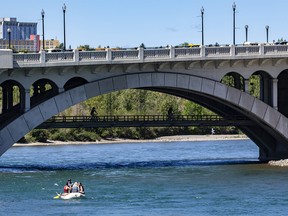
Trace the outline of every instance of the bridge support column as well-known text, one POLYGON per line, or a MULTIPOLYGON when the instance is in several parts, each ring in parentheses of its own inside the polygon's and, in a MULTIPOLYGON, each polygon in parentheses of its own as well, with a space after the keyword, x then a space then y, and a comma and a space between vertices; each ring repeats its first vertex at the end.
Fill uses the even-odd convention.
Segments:
POLYGON ((272 95, 273 93, 272 97, 273 103, 273 108, 278 110, 278 79, 273 79, 272 82, 272 95))
POLYGON ((23 111, 24 109, 24 113, 25 112, 30 110, 30 89, 25 89, 24 92, 25 93, 21 95, 23 95, 21 99, 21 107, 22 109, 22 104, 24 104, 23 111))
POLYGON ((250 83, 249 79, 245 79, 244 82, 244 89, 246 93, 249 93, 249 83, 250 83))

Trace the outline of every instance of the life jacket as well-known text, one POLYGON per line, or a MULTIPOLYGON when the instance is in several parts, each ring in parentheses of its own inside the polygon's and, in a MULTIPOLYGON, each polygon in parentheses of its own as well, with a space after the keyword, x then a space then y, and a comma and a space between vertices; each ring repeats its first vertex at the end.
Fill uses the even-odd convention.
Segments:
POLYGON ((68 189, 70 188, 66 185, 64 187, 64 193, 68 193, 70 191, 68 189))

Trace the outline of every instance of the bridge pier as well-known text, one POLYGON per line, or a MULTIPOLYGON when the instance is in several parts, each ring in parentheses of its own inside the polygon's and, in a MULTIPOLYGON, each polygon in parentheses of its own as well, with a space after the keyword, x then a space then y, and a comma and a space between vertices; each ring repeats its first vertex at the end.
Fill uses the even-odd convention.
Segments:
POLYGON ((273 108, 277 110, 278 110, 278 79, 272 79, 272 89, 273 97, 272 95, 273 104, 273 108))
POLYGON ((244 82, 244 88, 245 92, 249 94, 249 86, 250 80, 249 79, 245 79, 244 82))
POLYGON ((30 89, 24 89, 24 94, 22 94, 23 96, 21 99, 21 101, 23 101, 21 104, 21 110, 25 111, 25 112, 29 110, 30 110, 30 89))

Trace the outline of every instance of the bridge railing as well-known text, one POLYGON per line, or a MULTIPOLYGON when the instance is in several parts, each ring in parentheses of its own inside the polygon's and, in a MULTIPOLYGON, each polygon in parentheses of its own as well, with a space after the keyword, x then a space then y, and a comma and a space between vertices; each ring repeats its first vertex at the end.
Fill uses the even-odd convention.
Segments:
POLYGON ((104 115, 106 116, 94 116, 96 117, 88 116, 55 116, 46 121, 49 122, 76 122, 97 121, 103 121, 114 122, 119 121, 123 122, 130 121, 165 121, 169 120, 178 121, 211 121, 232 120, 246 120, 241 116, 234 116, 228 119, 226 119, 220 116, 216 115, 170 115, 172 116, 164 115, 117 115, 113 116, 109 115, 104 115))
POLYGON ((145 49, 141 48, 133 49, 122 49, 116 50, 112 49, 89 51, 82 51, 76 50, 68 52, 46 53, 44 50, 39 53, 14 53, 13 58, 14 66, 24 66, 28 64, 40 64, 53 63, 70 62, 74 63, 85 62, 97 62, 103 63, 103 61, 109 62, 114 61, 119 61, 123 62, 127 61, 131 62, 132 61, 140 62, 147 61, 163 60, 184 59, 195 60, 199 59, 203 60, 211 58, 213 59, 218 58, 227 58, 231 59, 231 57, 237 59, 237 57, 243 58, 243 56, 252 57, 260 57, 280 55, 288 56, 288 45, 271 45, 259 44, 261 45, 237 46, 232 45, 228 46, 218 46, 210 47, 205 46, 188 48, 184 47, 173 47, 173 46, 162 48, 153 48, 145 49))
POLYGON ((95 117, 87 116, 55 116, 49 119, 45 122, 38 126, 37 128, 77 128, 116 127, 162 127, 179 126, 183 127, 192 126, 233 126, 248 125, 252 125, 252 122, 248 119, 242 116, 233 116, 228 118, 224 118, 220 116, 214 115, 119 115, 115 116, 99 116, 95 117))

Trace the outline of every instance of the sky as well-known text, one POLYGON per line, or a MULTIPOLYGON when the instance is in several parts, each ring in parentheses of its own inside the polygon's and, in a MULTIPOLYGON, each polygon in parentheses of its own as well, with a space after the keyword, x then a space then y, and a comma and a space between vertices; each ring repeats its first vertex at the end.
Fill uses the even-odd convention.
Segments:
POLYGON ((0 10, 0 17, 16 17, 19 22, 38 22, 38 34, 42 36, 42 27, 41 12, 43 8, 45 12, 45 39, 57 39, 61 42, 64 42, 63 23, 63 16, 62 7, 65 2, 67 8, 66 13, 66 47, 76 48, 81 45, 88 45, 91 47, 105 46, 116 47, 138 47, 142 42, 147 47, 153 47, 171 45, 175 46, 185 42, 197 44, 201 44, 201 8, 204 7, 204 41, 205 45, 218 43, 221 44, 233 44, 233 14, 232 5, 234 1, 236 5, 236 43, 241 45, 245 40, 245 25, 249 25, 248 32, 248 41, 253 42, 266 42, 266 31, 265 26, 269 24, 269 41, 276 41, 280 38, 288 39, 288 0, 191 0, 63 0, 16 0, 10 1, 6 0, 2 0, 0 10))

